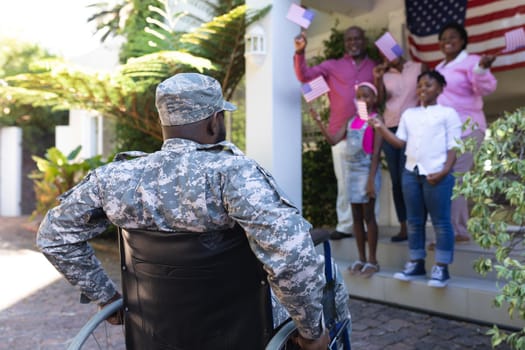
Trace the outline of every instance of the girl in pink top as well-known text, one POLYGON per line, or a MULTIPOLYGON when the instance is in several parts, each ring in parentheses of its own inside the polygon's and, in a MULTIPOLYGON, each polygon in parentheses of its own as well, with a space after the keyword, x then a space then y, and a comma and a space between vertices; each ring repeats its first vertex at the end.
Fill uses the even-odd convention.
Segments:
POLYGON ((359 258, 349 268, 352 274, 369 277, 380 269, 376 256, 378 232, 374 209, 375 202, 380 185, 379 157, 382 140, 367 123, 368 118, 374 118, 378 117, 376 110, 377 100, 377 90, 373 84, 365 82, 357 85, 356 90, 356 100, 366 103, 366 113, 359 112, 355 115, 333 135, 327 131, 317 112, 311 108, 310 112, 329 144, 335 144, 346 137, 347 149, 346 167, 350 170, 347 174, 346 180, 348 191, 347 195, 350 200, 354 222, 353 227, 359 258), (365 221, 368 229, 367 239, 368 243, 368 260, 367 257, 365 243, 365 221))

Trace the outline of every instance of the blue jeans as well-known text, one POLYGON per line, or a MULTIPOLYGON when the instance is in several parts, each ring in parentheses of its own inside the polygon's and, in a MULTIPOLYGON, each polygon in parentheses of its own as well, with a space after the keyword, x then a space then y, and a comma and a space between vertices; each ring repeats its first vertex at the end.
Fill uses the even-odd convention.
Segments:
POLYGON ((426 241, 426 234, 425 229, 427 213, 430 215, 436 238, 435 257, 435 263, 449 264, 453 262, 454 240, 454 234, 451 221, 451 201, 452 191, 454 184, 454 179, 453 175, 449 173, 437 185, 432 185, 427 182, 426 177, 405 169, 403 173, 402 181, 403 191, 407 213, 407 224, 410 260, 424 259, 426 255, 425 245, 426 241))
MULTIPOLYGON (((392 194, 397 217, 400 223, 406 221, 406 209, 402 189, 402 175, 405 168, 406 157, 405 154, 405 148, 400 149, 394 147, 387 142, 382 142, 382 149, 385 155, 392 184, 392 194)), ((388 129, 395 134, 397 127, 393 127, 388 129)))

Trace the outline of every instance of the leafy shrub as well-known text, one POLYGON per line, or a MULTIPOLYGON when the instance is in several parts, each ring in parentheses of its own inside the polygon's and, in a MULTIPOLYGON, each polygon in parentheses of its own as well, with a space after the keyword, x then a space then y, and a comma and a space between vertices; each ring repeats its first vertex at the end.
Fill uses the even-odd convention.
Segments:
POLYGON ((45 158, 34 156, 32 157, 37 165, 37 169, 28 175, 33 180, 36 199, 36 208, 33 215, 43 215, 50 209, 59 204, 58 196, 70 189, 74 186, 92 169, 105 164, 107 162, 103 160, 101 154, 79 162, 75 160, 81 150, 81 146, 79 146, 66 156, 55 147, 49 148, 46 153, 45 158))
POLYGON ((323 140, 317 142, 314 146, 309 149, 304 151, 302 155, 303 177, 303 216, 315 227, 333 227, 337 220, 335 205, 337 192, 337 184, 333 169, 331 150, 331 146, 323 140))
MULTIPOLYGON (((464 174, 463 182, 455 187, 455 195, 460 194, 466 197, 473 205, 467 228, 481 247, 487 249, 495 249, 494 257, 480 257, 475 264, 475 269, 482 274, 495 270, 501 286, 500 294, 495 298, 494 303, 497 307, 508 305, 509 316, 525 319, 525 254, 523 250, 525 225, 525 106, 511 113, 507 113, 492 123, 487 131, 486 137, 479 150, 474 155, 474 166, 472 170, 464 174)), ((506 341, 513 349, 525 349, 525 328, 515 332, 505 332, 494 326, 489 332, 494 347, 506 341)), ((475 150, 475 143, 470 140, 462 143, 459 148, 462 152, 475 150)))

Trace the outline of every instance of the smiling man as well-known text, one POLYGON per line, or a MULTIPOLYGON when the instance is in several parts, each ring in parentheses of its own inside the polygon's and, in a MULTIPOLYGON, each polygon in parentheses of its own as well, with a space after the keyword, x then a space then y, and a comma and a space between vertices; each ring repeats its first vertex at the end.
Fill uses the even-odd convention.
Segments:
MULTIPOLYGON (((343 57, 338 59, 328 59, 318 65, 309 67, 306 62, 305 53, 307 42, 306 34, 304 32, 295 38, 294 68, 298 81, 305 83, 319 76, 323 76, 330 89, 328 96, 330 103, 330 114, 328 126, 328 133, 334 134, 356 113, 355 99, 355 86, 362 82, 368 82, 373 83, 373 69, 376 63, 369 58, 366 51, 367 43, 364 30, 356 26, 351 26, 344 32, 344 45, 345 53, 343 57)), ((337 223, 336 230, 331 234, 331 239, 339 239, 351 236, 353 222, 350 204, 347 198, 347 190, 345 184, 345 170, 343 166, 346 153, 346 141, 344 137, 340 142, 332 146, 332 155, 337 184, 337 223)))

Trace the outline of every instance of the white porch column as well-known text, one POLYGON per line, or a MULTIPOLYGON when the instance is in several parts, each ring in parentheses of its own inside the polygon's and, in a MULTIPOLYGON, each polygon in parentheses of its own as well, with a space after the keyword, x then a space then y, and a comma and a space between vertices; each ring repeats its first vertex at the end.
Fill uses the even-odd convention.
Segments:
POLYGON ((297 206, 302 210, 302 178, 301 145, 302 134, 301 113, 301 100, 300 85, 295 76, 293 68, 294 38, 300 31, 299 26, 286 19, 286 14, 293 0, 246 0, 248 8, 261 8, 269 4, 273 5, 271 11, 260 21, 255 25, 260 25, 264 31, 267 55, 260 66, 246 59, 246 149, 247 155, 255 159, 273 174, 278 184, 297 206))
POLYGON ((21 215, 21 203, 22 159, 22 130, 18 127, 5 127, 0 129, 0 216, 17 216, 21 215))

